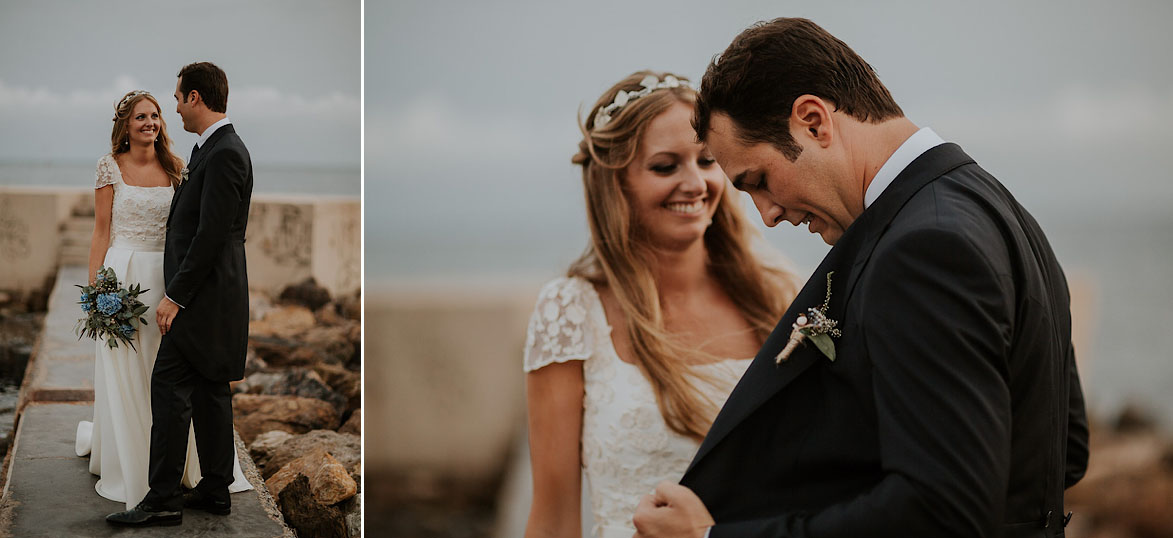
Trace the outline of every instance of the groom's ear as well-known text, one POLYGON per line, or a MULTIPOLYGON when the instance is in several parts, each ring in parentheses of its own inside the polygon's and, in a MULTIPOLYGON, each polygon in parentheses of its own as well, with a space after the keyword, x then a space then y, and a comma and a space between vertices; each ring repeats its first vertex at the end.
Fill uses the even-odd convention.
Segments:
POLYGON ((832 134, 832 107, 828 102, 819 97, 807 93, 796 98, 793 105, 790 121, 792 128, 792 135, 796 137, 802 136, 811 140, 823 147, 830 145, 832 134))

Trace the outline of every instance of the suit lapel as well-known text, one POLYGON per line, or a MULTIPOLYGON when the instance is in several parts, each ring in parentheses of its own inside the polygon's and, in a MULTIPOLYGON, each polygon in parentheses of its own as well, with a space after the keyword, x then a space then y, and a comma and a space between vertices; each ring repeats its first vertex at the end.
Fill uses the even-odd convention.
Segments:
POLYGON ((846 290, 846 296, 850 296, 879 239, 887 229, 892 220, 912 197, 930 182, 958 167, 975 162, 955 143, 945 143, 930 149, 916 159, 900 172, 890 185, 862 215, 852 227, 862 229, 866 232, 856 257, 846 290))
MULTIPOLYGON (((187 166, 189 176, 194 173, 198 166, 202 164, 206 155, 210 153, 212 148, 230 132, 235 133, 232 124, 228 124, 217 129, 193 155, 191 161, 187 166)), ((181 194, 188 181, 183 181, 177 188, 173 197, 168 217, 167 223, 168 227, 176 207, 181 194)))
POLYGON ((833 270, 831 300, 827 315, 843 323, 846 304, 877 242, 893 218, 914 194, 934 179, 959 166, 974 162, 956 144, 946 143, 925 152, 902 171, 881 195, 845 232, 826 256, 799 293, 728 398, 698 450, 685 476, 722 440, 742 421, 816 362, 827 359, 812 345, 802 345, 781 365, 775 364, 775 358, 788 341, 794 320, 809 308, 820 306, 826 297, 827 274, 833 270))
POLYGON ((704 456, 739 424, 768 399, 791 382, 819 359, 826 360, 813 345, 800 345, 784 363, 777 364, 774 359, 788 341, 795 319, 809 308, 821 305, 826 296, 826 274, 834 270, 831 308, 827 313, 834 319, 839 319, 842 284, 850 267, 855 242, 852 238, 860 236, 853 225, 840 239, 827 255, 798 294, 762 347, 730 395, 703 441, 689 468, 689 473, 704 456))

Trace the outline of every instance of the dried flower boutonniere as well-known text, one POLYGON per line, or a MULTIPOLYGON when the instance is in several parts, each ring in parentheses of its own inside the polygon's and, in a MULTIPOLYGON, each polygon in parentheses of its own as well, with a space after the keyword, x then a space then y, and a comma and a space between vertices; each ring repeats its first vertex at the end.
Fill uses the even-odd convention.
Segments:
POLYGON ((775 359, 777 365, 788 359, 790 355, 804 339, 809 339, 829 360, 834 361, 836 357, 835 347, 832 337, 839 338, 842 332, 836 328, 838 321, 829 318, 826 313, 828 309, 831 295, 831 278, 834 272, 827 273, 827 293, 824 303, 816 308, 809 308, 807 314, 799 315, 795 322, 787 344, 778 354, 775 359))
POLYGON ((178 184, 181 185, 188 179, 189 175, 189 169, 185 166, 180 173, 180 178, 178 184))

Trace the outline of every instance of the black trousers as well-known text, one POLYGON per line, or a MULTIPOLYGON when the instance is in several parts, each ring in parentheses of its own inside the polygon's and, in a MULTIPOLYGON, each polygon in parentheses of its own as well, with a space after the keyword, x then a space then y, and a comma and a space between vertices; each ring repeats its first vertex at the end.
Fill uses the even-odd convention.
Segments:
POLYGON ((210 381, 202 377, 180 353, 168 337, 164 335, 153 370, 151 383, 152 419, 148 484, 150 489, 143 501, 149 507, 159 510, 180 510, 182 506, 181 482, 186 460, 189 425, 193 423, 202 478, 195 488, 202 494, 216 500, 230 502, 228 487, 233 481, 234 436, 230 386, 227 381, 210 381))

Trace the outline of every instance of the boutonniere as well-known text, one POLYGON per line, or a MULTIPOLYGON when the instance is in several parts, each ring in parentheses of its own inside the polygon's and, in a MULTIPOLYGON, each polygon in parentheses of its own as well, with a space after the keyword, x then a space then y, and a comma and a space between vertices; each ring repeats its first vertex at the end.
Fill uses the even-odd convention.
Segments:
POLYGON ((180 174, 179 185, 182 185, 188 178, 189 174, 189 170, 186 166, 181 170, 180 174))
POLYGON ((776 364, 784 362, 803 340, 808 339, 832 362, 836 357, 835 347, 832 337, 837 338, 841 336, 841 331, 836 328, 838 321, 829 318, 826 313, 828 309, 831 295, 831 278, 834 272, 827 273, 827 291, 824 303, 820 307, 809 308, 806 314, 799 315, 792 327, 792 331, 786 345, 775 358, 776 364))

